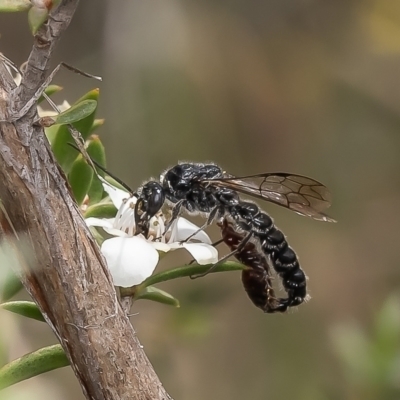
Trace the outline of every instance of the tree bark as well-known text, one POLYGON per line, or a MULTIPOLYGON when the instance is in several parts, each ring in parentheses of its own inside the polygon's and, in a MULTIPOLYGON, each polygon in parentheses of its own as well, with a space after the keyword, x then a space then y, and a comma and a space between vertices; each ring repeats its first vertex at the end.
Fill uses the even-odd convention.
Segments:
POLYGON ((110 276, 98 247, 87 228, 80 212, 71 195, 64 176, 54 158, 42 128, 34 125, 36 115, 36 104, 24 115, 15 120, 18 113, 28 101, 37 95, 46 77, 52 52, 61 34, 68 26, 78 4, 78 0, 63 0, 36 36, 21 85, 17 89, 5 68, 0 61, 0 120, 10 122, 0 122, 0 198, 8 218, 3 213, 0 217, 0 238, 17 251, 20 264, 20 275, 25 287, 39 307, 58 338, 66 353, 87 399, 170 399, 159 380, 145 354, 127 317, 121 308, 110 276))

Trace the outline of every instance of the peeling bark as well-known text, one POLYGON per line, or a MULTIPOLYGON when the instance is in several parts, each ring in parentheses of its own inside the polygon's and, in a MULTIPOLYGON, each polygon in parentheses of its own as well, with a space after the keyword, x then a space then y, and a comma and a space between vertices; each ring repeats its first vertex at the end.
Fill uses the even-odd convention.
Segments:
POLYGON ((33 124, 36 117, 36 105, 17 120, 15 116, 32 98, 37 96, 46 77, 52 52, 62 32, 67 28, 77 6, 78 0, 64 0, 52 14, 48 22, 36 35, 22 83, 17 89, 0 61, 0 120, 13 122, 0 122, 0 198, 10 220, 0 216, 0 238, 18 251, 21 278, 25 287, 39 307, 58 338, 66 353, 87 399, 169 399, 144 352, 128 319, 121 308, 110 276, 98 247, 87 228, 78 208, 71 196, 68 185, 54 158, 42 128, 33 124))

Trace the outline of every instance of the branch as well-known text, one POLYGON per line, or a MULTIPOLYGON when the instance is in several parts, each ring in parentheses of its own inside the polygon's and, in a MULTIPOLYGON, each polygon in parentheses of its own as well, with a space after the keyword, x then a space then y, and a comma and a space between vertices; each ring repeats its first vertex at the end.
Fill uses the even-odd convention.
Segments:
MULTIPOLYGON (((71 197, 66 181, 52 154, 42 128, 33 125, 36 115, 36 105, 28 113, 12 123, 0 122, 0 198, 9 217, 0 216, 0 238, 14 248, 20 260, 20 276, 25 287, 39 307, 58 338, 81 385, 87 399, 169 399, 144 352, 127 317, 120 307, 113 284, 98 247, 88 230, 77 206, 71 197)), ((0 121, 13 121, 13 117, 31 98, 36 96, 46 78, 52 53, 61 34, 68 26, 78 4, 78 0, 63 0, 36 36, 21 86, 16 88, 4 67, 0 62, 0 121)))

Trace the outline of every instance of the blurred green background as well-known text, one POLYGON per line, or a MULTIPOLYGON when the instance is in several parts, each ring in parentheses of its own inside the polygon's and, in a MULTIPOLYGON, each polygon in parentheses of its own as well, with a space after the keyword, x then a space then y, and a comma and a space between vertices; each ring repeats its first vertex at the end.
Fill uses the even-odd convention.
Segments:
MULTIPOLYGON (((99 116, 107 119, 100 133, 107 150, 109 169, 133 187, 180 160, 213 161, 237 176, 267 171, 287 171, 308 175, 325 183, 333 193, 333 206, 329 214, 338 220, 337 224, 318 223, 269 204, 263 204, 296 250, 309 279, 310 302, 285 315, 265 315, 250 303, 241 285, 239 273, 217 274, 198 280, 180 280, 160 286, 181 300, 180 310, 144 301, 135 304, 132 320, 147 353, 167 389, 175 399, 249 399, 256 400, 305 399, 400 399, 400 300, 396 295, 400 288, 399 249, 400 227, 400 2, 391 0, 266 0, 198 1, 166 0, 126 1, 84 0, 81 4, 71 26, 57 48, 53 67, 61 60, 104 78, 101 84, 63 70, 54 81, 66 88, 56 99, 73 101, 98 84, 101 91, 99 116)), ((1 312, 3 343, 12 359, 56 340, 46 325, 1 312)), ((84 399, 73 373, 66 368, 19 384, 12 390, 20 398, 84 399)), ((0 14, 1 51, 19 65, 27 59, 32 41, 24 14, 0 14)), ((187 259, 168 257, 164 265, 181 265, 187 259)), ((211 229, 209 234, 217 240, 219 231, 211 229)))

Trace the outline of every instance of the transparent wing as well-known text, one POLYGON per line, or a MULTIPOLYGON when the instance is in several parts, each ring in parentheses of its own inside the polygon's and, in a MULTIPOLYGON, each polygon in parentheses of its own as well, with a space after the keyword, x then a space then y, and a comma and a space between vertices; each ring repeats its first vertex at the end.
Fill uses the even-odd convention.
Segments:
POLYGON ((228 187, 245 194, 274 203, 294 211, 299 214, 305 216, 310 217, 316 220, 330 222, 336 222, 335 220, 326 215, 323 211, 330 207, 331 203, 331 194, 325 185, 311 178, 299 175, 287 173, 264 173, 242 177, 236 177, 230 176, 206 181, 215 185, 220 186, 228 187))

